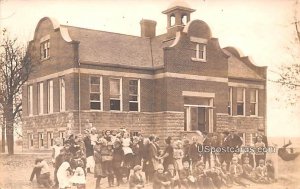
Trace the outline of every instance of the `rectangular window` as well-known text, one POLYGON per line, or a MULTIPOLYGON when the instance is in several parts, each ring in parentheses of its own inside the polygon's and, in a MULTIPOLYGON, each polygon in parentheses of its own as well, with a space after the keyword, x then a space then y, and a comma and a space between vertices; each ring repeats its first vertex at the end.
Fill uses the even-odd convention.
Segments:
POLYGON ((59 137, 61 140, 64 145, 65 139, 65 131, 59 131, 59 137))
POLYGON ((257 116, 258 114, 258 90, 254 89, 251 89, 250 92, 250 115, 257 116))
POLYGON ((93 110, 102 110, 102 77, 90 77, 90 109, 93 110))
POLYGON ((38 142, 39 146, 39 148, 43 148, 44 146, 44 137, 43 133, 38 133, 39 144, 38 142))
POLYGON ((228 115, 232 115, 232 87, 229 87, 228 96, 228 115))
POLYGON ((41 83, 38 83, 38 90, 37 88, 38 96, 37 94, 38 100, 38 112, 39 116, 41 114, 43 114, 43 107, 44 109, 43 102, 43 82, 39 82, 41 83))
POLYGON ((50 56, 50 42, 51 41, 47 40, 45 41, 40 44, 40 49, 41 53, 40 57, 41 55, 41 60, 48 59, 50 56))
POLYGON ((243 143, 244 146, 246 142, 246 134, 244 133, 238 133, 238 135, 241 139, 243 143))
POLYGON ((195 55, 196 56, 191 59, 197 61, 201 61, 205 62, 206 60, 206 44, 198 43, 196 43, 195 55))
POLYGON ((53 80, 49 80, 48 83, 48 113, 53 113, 53 80))
POLYGON ((64 78, 59 78, 59 82, 60 92, 59 97, 60 95, 60 112, 66 111, 65 110, 65 82, 64 78))
POLYGON ((129 111, 140 111, 140 98, 139 100, 140 96, 140 90, 139 92, 140 88, 140 80, 130 80, 129 83, 129 111))
POLYGON ((28 114, 29 116, 33 115, 33 86, 31 85, 29 85, 27 89, 28 94, 27 98, 28 96, 27 102, 28 100, 28 114))
POLYGON ((28 136, 28 144, 29 148, 33 148, 34 144, 34 138, 33 133, 29 133, 28 136))
POLYGON ((112 78, 109 80, 110 88, 110 110, 115 110, 122 111, 122 107, 121 96, 121 88, 122 84, 121 83, 121 79, 117 78, 112 78))
POLYGON ((237 115, 243 115, 244 117, 245 113, 245 89, 243 88, 237 88, 237 115))
POLYGON ((54 137, 53 132, 47 132, 47 140, 48 148, 49 148, 53 147, 54 143, 54 137))

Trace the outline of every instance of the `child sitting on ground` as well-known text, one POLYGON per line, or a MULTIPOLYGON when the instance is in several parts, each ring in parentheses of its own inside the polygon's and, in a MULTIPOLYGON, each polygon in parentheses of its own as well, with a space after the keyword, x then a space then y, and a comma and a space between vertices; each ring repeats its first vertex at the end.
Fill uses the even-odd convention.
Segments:
POLYGON ((271 182, 275 182, 275 170, 273 165, 272 160, 270 160, 270 159, 266 161, 267 176, 267 177, 270 183, 271 182))
POLYGON ((257 182, 256 181, 254 177, 255 177, 253 170, 253 168, 250 164, 250 160, 249 157, 245 157, 244 160, 242 167, 243 169, 243 175, 242 173, 243 178, 244 178, 253 182, 257 182))
POLYGON ((153 181, 153 189, 162 189, 160 188, 169 189, 171 187, 171 183, 167 178, 165 173, 164 175, 164 168, 162 164, 159 164, 157 167, 157 169, 155 173, 154 172, 153 181))
POLYGON ((168 167, 166 174, 166 176, 169 182, 170 180, 171 184, 171 189, 175 188, 177 185, 179 189, 181 186, 180 184, 178 172, 176 171, 174 166, 173 164, 169 164, 168 167))
POLYGON ((259 161, 259 165, 255 168, 256 178, 256 179, 258 183, 265 183, 263 184, 269 183, 267 175, 267 169, 265 165, 265 163, 263 159, 260 159, 259 161))
POLYGON ((245 183, 240 179, 242 178, 243 170, 242 166, 239 164, 238 163, 238 159, 237 157, 233 157, 232 159, 232 163, 229 168, 229 170, 231 177, 232 181, 233 181, 238 184, 243 186, 246 187, 249 185, 245 183))
POLYGON ((133 169, 134 170, 134 174, 131 175, 129 179, 129 189, 139 189, 144 188, 144 181, 141 173, 142 167, 140 165, 136 165, 133 169))
POLYGON ((184 186, 186 188, 190 188, 195 186, 196 180, 194 176, 192 174, 190 169, 190 165, 188 161, 184 161, 183 164, 183 169, 179 172, 179 176, 181 184, 181 186, 184 186))
POLYGON ((86 187, 86 181, 84 169, 83 170, 84 164, 82 160, 79 160, 78 165, 78 166, 75 170, 74 175, 70 178, 70 182, 74 185, 77 186, 77 189, 85 189, 86 187))
POLYGON ((195 169, 193 174, 196 180, 196 185, 200 188, 214 189, 214 186, 212 178, 207 175, 205 170, 204 169, 204 163, 201 161, 200 161, 195 165, 195 169))

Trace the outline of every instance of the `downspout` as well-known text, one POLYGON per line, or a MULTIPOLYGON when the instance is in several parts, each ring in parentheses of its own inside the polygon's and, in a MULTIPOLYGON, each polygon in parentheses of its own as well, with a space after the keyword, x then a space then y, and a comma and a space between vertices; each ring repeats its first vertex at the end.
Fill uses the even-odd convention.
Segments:
POLYGON ((78 66, 77 64, 78 76, 78 116, 79 130, 80 135, 82 132, 82 128, 81 124, 82 126, 81 119, 81 77, 80 66, 79 49, 79 43, 81 42, 77 41, 74 43, 76 44, 76 48, 75 53, 76 53, 75 57, 76 55, 76 59, 78 66))
POLYGON ((80 62, 78 58, 78 111, 79 127, 79 131, 80 135, 82 133, 81 122, 81 79, 80 66, 80 62))

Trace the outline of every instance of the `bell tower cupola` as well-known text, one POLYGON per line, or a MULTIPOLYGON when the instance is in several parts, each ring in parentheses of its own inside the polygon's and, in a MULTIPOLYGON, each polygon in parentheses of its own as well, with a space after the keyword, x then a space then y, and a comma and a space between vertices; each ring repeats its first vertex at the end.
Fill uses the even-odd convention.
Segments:
POLYGON ((187 3, 181 0, 175 0, 169 7, 168 9, 162 12, 162 13, 167 15, 167 36, 168 38, 172 38, 176 36, 176 32, 181 31, 182 31, 184 27, 190 20, 190 14, 195 11, 195 9, 191 9, 187 3))

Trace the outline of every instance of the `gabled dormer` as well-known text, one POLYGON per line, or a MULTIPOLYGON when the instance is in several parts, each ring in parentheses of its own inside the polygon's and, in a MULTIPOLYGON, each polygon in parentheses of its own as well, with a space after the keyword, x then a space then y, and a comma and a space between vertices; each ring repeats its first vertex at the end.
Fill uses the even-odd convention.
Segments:
POLYGON ((167 38, 170 39, 175 37, 176 36, 176 32, 181 31, 182 31, 185 25, 190 21, 191 17, 191 13, 195 11, 195 9, 191 9, 188 4, 183 1, 176 1, 170 5, 168 9, 162 12, 162 13, 167 15, 167 38))

